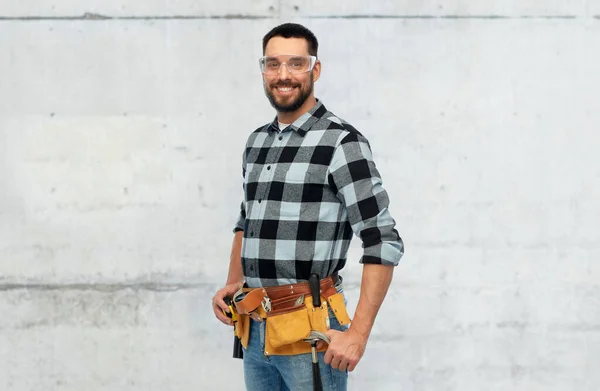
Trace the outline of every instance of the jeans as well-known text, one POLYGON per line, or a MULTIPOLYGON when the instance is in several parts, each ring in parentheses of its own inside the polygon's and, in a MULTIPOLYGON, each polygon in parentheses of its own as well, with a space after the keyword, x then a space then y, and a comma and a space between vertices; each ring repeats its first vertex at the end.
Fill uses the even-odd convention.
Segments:
MULTIPOLYGON (((312 357, 310 353, 306 354, 283 356, 264 356, 265 323, 251 320, 248 348, 244 350, 243 361, 246 387, 248 391, 309 391, 313 389, 312 365, 312 357)), ((324 351, 318 354, 321 377, 324 391, 346 391, 347 385, 348 372, 335 369, 324 363, 324 351)), ((330 328, 344 332, 348 326, 341 326, 330 309, 329 313, 330 321, 330 328)), ((342 291, 340 286, 337 291, 342 291)))

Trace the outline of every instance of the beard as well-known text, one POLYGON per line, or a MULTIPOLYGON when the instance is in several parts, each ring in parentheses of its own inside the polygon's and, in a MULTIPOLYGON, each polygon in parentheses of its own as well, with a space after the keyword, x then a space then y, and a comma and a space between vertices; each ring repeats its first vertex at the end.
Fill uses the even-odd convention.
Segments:
POLYGON ((290 83, 281 82, 272 84, 268 86, 265 83, 265 93, 271 105, 279 112, 293 112, 299 109, 312 94, 314 86, 314 82, 311 74, 309 85, 304 90, 301 85, 294 85, 290 83), (299 93, 295 97, 283 98, 288 102, 286 103, 277 100, 277 99, 271 90, 278 87, 298 87, 299 93))

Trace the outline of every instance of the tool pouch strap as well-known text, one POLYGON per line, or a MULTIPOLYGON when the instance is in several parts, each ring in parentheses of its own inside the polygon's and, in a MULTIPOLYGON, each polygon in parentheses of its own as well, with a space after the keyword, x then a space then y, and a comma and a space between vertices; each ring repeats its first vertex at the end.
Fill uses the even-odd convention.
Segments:
POLYGON ((325 298, 340 325, 344 326, 348 325, 351 321, 345 303, 343 294, 336 292, 326 297, 325 298))
POLYGON ((250 289, 248 288, 243 288, 234 294, 234 304, 238 313, 241 314, 247 315, 257 310, 261 305, 267 296, 266 290, 263 288, 250 289), (245 294, 244 298, 238 301, 235 299, 242 294, 245 294))

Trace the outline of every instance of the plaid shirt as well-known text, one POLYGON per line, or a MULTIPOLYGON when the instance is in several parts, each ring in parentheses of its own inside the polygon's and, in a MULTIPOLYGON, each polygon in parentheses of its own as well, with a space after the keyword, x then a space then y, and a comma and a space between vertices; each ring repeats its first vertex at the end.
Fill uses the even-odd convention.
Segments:
POLYGON ((241 206, 241 212, 234 231, 243 230, 242 265, 247 285, 253 287, 291 284, 308 279, 312 272, 324 278, 343 268, 353 232, 363 241, 364 254, 359 262, 367 264, 397 265, 404 251, 403 243, 395 228, 395 222, 388 210, 389 200, 374 162, 368 141, 356 129, 327 110, 318 100, 316 105, 284 130, 280 132, 277 120, 256 130, 249 136, 243 156, 243 171, 245 196, 241 206))

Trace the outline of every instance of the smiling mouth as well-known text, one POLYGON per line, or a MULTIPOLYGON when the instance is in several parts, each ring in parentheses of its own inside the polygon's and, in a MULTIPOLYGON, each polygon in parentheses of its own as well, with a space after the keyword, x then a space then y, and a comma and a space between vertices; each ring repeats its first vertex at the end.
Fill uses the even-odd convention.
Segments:
POLYGON ((278 92, 285 93, 289 92, 296 88, 297 87, 287 86, 276 86, 275 88, 278 92))

